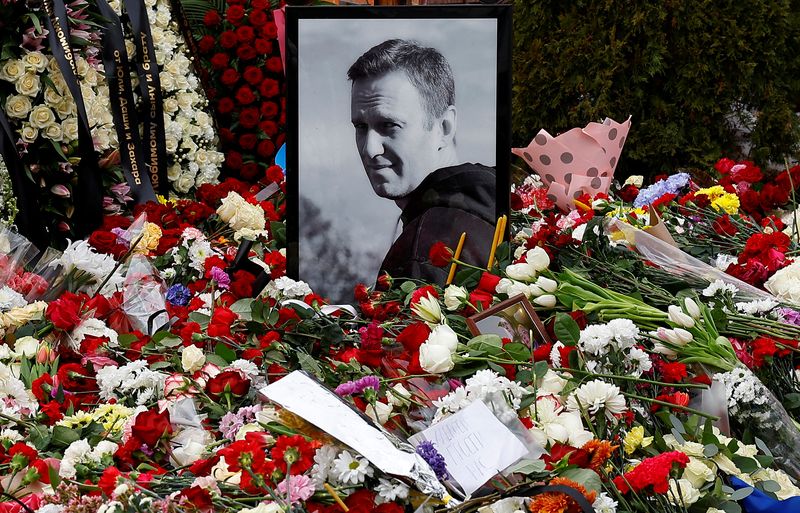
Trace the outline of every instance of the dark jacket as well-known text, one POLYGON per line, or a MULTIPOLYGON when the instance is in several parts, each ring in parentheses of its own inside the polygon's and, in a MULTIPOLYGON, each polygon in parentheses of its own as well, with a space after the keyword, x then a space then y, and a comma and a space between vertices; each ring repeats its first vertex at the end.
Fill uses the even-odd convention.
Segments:
POLYGON ((481 267, 486 266, 488 259, 496 222, 496 175, 494 169, 478 164, 465 163, 461 165, 438 169, 426 177, 423 181, 408 197, 408 203, 401 215, 402 232, 385 257, 380 269, 393 277, 413 278, 444 285, 450 267, 441 268, 431 265, 428 258, 430 247, 439 240, 455 251, 462 232, 466 232, 467 236, 460 260, 481 267))

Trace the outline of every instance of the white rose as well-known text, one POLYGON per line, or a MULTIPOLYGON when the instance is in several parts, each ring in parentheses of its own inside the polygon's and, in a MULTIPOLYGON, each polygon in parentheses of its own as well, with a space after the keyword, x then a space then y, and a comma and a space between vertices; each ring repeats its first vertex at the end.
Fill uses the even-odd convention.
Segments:
POLYGON ((29 336, 25 336, 20 338, 15 341, 14 348, 15 352, 27 358, 31 358, 37 355, 39 345, 39 340, 33 337, 29 336))
POLYGON ((186 372, 192 373, 200 369, 205 364, 206 358, 204 352, 200 349, 193 345, 184 347, 181 360, 183 370, 186 372))
POLYGON ((216 212, 219 217, 225 222, 230 222, 231 220, 239 209, 245 202, 245 201, 240 195, 235 192, 231 191, 227 195, 222 201, 216 212))
POLYGON ((56 90, 51 87, 46 87, 44 93, 44 98, 46 103, 51 107, 55 108, 62 101, 62 97, 56 90))
POLYGON ((546 251, 541 247, 537 246, 526 253, 526 262, 533 267, 536 272, 540 272, 548 268, 550 264, 550 258, 546 251))
POLYGON ((63 120, 71 116, 77 116, 77 106, 71 99, 67 97, 63 97, 61 101, 56 105, 55 110, 59 116, 63 120))
POLYGON ((687 480, 696 488, 700 488, 707 482, 713 481, 717 474, 704 462, 694 457, 690 457, 690 460, 683 472, 682 478, 687 480))
POLYGON ((9 82, 14 82, 25 73, 25 68, 22 61, 14 59, 10 59, 4 63, 0 69, 0 78, 9 82))
POLYGON ((189 427, 183 429, 169 441, 172 447, 172 453, 170 459, 175 466, 182 466, 189 465, 199 460, 208 445, 214 441, 212 436, 206 430, 194 427, 189 427))
POLYGON ((410 404, 411 392, 406 389, 401 383, 396 383, 387 393, 387 398, 390 404, 396 407, 401 407, 410 404))
POLYGON ((194 185, 194 176, 190 173, 182 173, 178 179, 175 183, 175 188, 180 192, 185 193, 189 191, 194 185))
POLYGON ((21 94, 32 97, 36 97, 41 89, 41 82, 39 77, 33 73, 25 73, 15 84, 16 91, 21 94))
POLYGON ((447 372, 453 369, 454 365, 451 353, 446 346, 423 343, 419 349, 419 358, 421 367, 427 372, 437 374, 447 372))
POLYGON ((29 118, 31 125, 39 129, 45 128, 56 121, 53 111, 45 105, 36 105, 31 112, 29 118))
POLYGON ((377 424, 382 425, 388 422, 393 410, 392 404, 387 404, 378 401, 374 405, 372 404, 368 405, 366 411, 367 416, 377 424))
POLYGON ((670 488, 667 494, 667 498, 670 503, 674 505, 681 505, 685 507, 689 506, 698 501, 701 495, 698 489, 693 486, 687 479, 682 479, 674 480, 670 480, 670 488))
POLYGON ((163 103, 163 108, 165 113, 173 113, 177 111, 179 107, 178 101, 174 98, 166 98, 163 103))
POLYGON ((18 119, 26 119, 32 108, 31 100, 28 97, 21 95, 13 95, 8 98, 5 109, 8 116, 18 119))
POLYGON ((770 279, 765 282, 764 287, 780 299, 786 301, 800 304, 800 259, 786 267, 777 271, 770 279))
POLYGON ((68 118, 61 123, 62 137, 65 142, 70 142, 74 141, 78 139, 78 124, 76 118, 68 118))
POLYGON ((180 176, 181 172, 181 168, 180 164, 175 164, 171 166, 170 166, 167 171, 167 176, 170 181, 174 181, 178 179, 180 176))
POLYGON ((53 141, 59 142, 63 140, 63 132, 62 128, 60 124, 55 122, 46 127, 44 131, 44 136, 49 139, 53 141))
POLYGON ((462 304, 468 299, 468 291, 463 287, 451 285, 444 290, 444 303, 446 308, 451 311, 455 311, 461 308, 462 304))
POLYGON ((21 139, 27 143, 31 143, 35 141, 38 136, 38 129, 28 124, 25 124, 21 132, 21 139))
POLYGON ((445 347, 451 354, 457 349, 458 339, 456 333, 447 325, 437 325, 431 332, 425 342, 428 344, 432 345, 445 347))
POLYGON ((548 369, 544 376, 539 381, 537 388, 537 395, 542 396, 552 395, 556 396, 559 395, 567 384, 567 380, 562 378, 552 370, 548 369))

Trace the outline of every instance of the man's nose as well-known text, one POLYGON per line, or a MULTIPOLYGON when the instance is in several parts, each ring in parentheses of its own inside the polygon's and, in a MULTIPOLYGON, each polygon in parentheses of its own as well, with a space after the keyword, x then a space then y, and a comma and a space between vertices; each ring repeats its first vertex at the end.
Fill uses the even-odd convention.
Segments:
POLYGON ((364 141, 364 153, 371 159, 383 153, 383 149, 382 136, 374 130, 369 130, 364 141))

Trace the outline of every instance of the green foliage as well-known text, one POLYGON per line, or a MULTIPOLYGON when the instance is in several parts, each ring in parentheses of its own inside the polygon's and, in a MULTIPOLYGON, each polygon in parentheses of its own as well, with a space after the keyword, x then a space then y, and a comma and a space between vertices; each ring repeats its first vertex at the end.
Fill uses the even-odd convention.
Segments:
POLYGON ((679 0, 632 2, 613 0, 564 2, 537 0, 514 1, 513 146, 525 146, 541 127, 554 134, 609 116, 621 122, 631 114, 633 125, 618 168, 618 176, 672 172, 679 167, 705 168, 722 156, 738 154, 736 135, 725 117, 744 108, 760 113, 746 143, 753 144, 750 157, 762 163, 767 159, 782 163, 785 155, 797 154, 800 144, 797 112, 800 106, 800 0, 754 0, 746 3, 733 0, 679 0))

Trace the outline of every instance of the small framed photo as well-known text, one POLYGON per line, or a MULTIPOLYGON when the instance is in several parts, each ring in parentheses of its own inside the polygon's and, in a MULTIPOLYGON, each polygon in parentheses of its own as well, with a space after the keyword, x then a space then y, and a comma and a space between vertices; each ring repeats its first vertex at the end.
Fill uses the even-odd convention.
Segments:
POLYGON ((507 338, 514 342, 520 342, 532 349, 551 342, 550 338, 544 325, 536 313, 532 305, 524 295, 520 294, 502 302, 488 309, 467 318, 466 322, 472 334, 476 336, 483 334, 495 334, 503 338, 507 338))
POLYGON ((444 284, 448 270, 434 266, 428 261, 429 248, 439 240, 455 250, 462 232, 467 233, 461 259, 480 267, 487 264, 497 219, 508 211, 509 187, 511 70, 511 5, 452 5, 444 6, 407 6, 287 7, 287 188, 287 263, 289 276, 306 281, 314 291, 335 303, 352 303, 355 284, 373 285, 380 274, 444 284))

